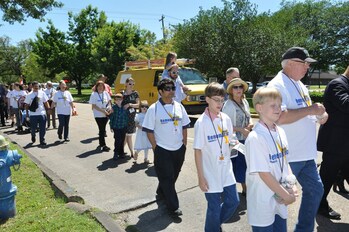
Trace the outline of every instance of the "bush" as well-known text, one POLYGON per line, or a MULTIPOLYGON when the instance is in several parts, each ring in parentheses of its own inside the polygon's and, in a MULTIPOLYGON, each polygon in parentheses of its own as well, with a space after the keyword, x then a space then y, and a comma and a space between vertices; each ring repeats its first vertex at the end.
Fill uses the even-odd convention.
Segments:
POLYGON ((324 92, 322 91, 313 91, 311 92, 310 93, 310 97, 312 100, 312 102, 316 102, 321 103, 323 102, 323 98, 324 92))

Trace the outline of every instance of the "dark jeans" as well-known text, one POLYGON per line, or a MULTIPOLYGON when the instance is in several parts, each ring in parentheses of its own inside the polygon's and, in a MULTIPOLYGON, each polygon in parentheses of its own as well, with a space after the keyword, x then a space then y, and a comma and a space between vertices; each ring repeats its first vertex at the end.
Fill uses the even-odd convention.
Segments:
POLYGON ((21 126, 22 126, 22 122, 21 118, 22 116, 20 111, 22 111, 18 108, 13 108, 13 109, 15 113, 16 120, 16 124, 17 128, 21 126))
POLYGON ((103 117, 99 118, 95 118, 96 121, 98 126, 99 132, 99 145, 102 147, 106 145, 105 138, 106 131, 106 127, 108 120, 108 118, 106 117, 103 117))
POLYGON ((5 107, 7 106, 3 105, 0 105, 0 115, 1 125, 4 126, 5 124, 5 109, 6 111, 5 107))
POLYGON ((30 120, 31 136, 34 137, 35 137, 36 129, 39 123, 39 131, 40 143, 41 143, 45 142, 46 124, 46 115, 33 115, 35 116, 30 116, 30 120))
POLYGON ((114 135, 114 158, 118 158, 118 156, 124 156, 124 139, 125 141, 127 127, 119 129, 113 129, 114 135))
POLYGON ((157 194, 164 197, 168 210, 173 211, 177 210, 179 207, 179 203, 178 198, 175 187, 175 184, 181 170, 185 157, 185 153, 186 149, 185 145, 182 145, 181 148, 175 151, 170 151, 163 148, 157 145, 154 151, 154 163, 155 169, 159 183, 158 185, 157 194))
POLYGON ((58 118, 59 122, 58 131, 57 130, 58 135, 62 135, 62 134, 64 130, 64 139, 67 139, 68 137, 69 131, 69 127, 70 115, 68 115, 58 114, 58 118))
POLYGON ((345 154, 338 154, 334 152, 323 152, 323 160, 321 164, 320 171, 320 176, 322 180, 324 187, 324 193, 321 202, 320 207, 322 207, 326 209, 329 205, 327 199, 327 197, 330 191, 332 186, 336 181, 339 170, 341 170, 341 172, 345 177, 349 177, 349 157, 345 154))

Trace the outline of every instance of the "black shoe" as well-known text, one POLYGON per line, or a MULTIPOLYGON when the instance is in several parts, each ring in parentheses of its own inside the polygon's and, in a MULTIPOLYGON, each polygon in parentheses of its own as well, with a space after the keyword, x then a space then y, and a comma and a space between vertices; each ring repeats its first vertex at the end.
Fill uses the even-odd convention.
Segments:
POLYGON ((341 219, 341 214, 340 214, 335 211, 330 207, 329 206, 327 207, 321 207, 321 205, 318 211, 318 215, 319 214, 330 219, 339 220, 341 219))
POLYGON ((58 137, 61 141, 62 137, 62 134, 58 134, 58 137))
POLYGON ((32 136, 31 139, 32 143, 35 143, 36 142, 36 138, 32 136))
POLYGON ((170 212, 169 215, 174 217, 178 217, 184 214, 182 212, 179 208, 177 210, 173 211, 170 212))
POLYGON ((14 126, 14 122, 12 122, 11 125, 12 128, 14 126))
POLYGON ((44 142, 40 142, 41 147, 42 146, 46 146, 47 144, 45 141, 44 142))
POLYGON ((102 152, 103 151, 109 152, 110 150, 111 149, 107 146, 103 146, 102 148, 102 152))
POLYGON ((115 161, 118 160, 118 154, 113 153, 115 154, 114 155, 112 159, 115 161))
POLYGON ((68 142, 71 140, 67 137, 66 139, 65 137, 65 141, 68 142))

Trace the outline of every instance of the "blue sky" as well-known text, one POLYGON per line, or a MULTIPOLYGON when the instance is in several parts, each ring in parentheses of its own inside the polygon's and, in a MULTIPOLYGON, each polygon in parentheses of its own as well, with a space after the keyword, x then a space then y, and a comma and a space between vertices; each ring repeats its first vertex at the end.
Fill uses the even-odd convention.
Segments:
MULTIPOLYGON (((215 6, 220 7, 224 6, 220 0, 177 0, 172 2, 163 0, 131 0, 127 1, 109 0, 59 0, 65 5, 61 8, 55 8, 44 17, 47 19, 51 19, 54 23, 56 27, 62 31, 66 32, 68 28, 68 11, 71 11, 75 14, 79 13, 81 9, 83 9, 90 4, 94 7, 97 7, 99 11, 105 11, 109 21, 130 21, 135 24, 139 25, 143 29, 147 29, 155 33, 158 39, 162 39, 162 31, 160 19, 163 14, 165 17, 165 27, 169 27, 170 24, 177 24, 196 16, 201 6, 205 10, 215 6)), ((23 25, 16 23, 12 25, 2 21, 0 28, 0 36, 8 36, 11 40, 11 44, 16 45, 19 41, 31 38, 35 39, 35 34, 39 27, 46 28, 47 22, 40 22, 37 20, 28 19, 23 25)), ((259 12, 271 10, 272 12, 277 11, 280 7, 281 0, 250 0, 250 2, 256 4, 259 12)), ((0 17, 2 17, 1 12, 0 17)))

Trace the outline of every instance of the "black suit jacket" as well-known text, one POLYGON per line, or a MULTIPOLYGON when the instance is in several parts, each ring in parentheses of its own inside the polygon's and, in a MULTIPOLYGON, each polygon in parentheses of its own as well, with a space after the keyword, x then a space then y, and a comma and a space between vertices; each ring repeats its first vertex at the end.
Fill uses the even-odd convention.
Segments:
POLYGON ((331 152, 332 154, 345 155, 349 155, 349 79, 342 75, 337 78, 331 81, 328 85, 325 90, 324 97, 324 105, 329 116, 329 117, 326 123, 320 127, 318 136, 317 145, 319 151, 327 152, 331 152))

